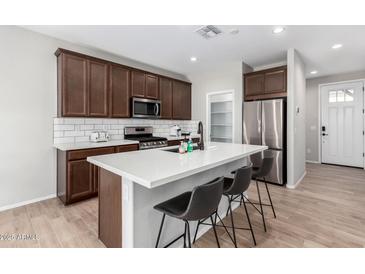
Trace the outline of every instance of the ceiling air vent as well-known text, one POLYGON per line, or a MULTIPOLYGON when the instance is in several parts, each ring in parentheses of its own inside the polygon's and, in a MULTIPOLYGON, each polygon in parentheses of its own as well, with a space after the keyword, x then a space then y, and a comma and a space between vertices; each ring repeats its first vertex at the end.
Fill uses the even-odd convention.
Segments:
POLYGON ((213 38, 222 33, 222 31, 216 27, 212 25, 207 25, 202 27, 197 30, 196 29, 196 34, 197 33, 206 39, 210 39, 213 38))

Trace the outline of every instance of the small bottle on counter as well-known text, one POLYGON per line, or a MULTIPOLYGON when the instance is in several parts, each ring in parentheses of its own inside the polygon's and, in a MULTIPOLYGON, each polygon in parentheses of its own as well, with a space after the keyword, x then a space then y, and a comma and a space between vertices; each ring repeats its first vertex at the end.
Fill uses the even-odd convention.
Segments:
POLYGON ((179 152, 180 154, 184 154, 185 152, 185 146, 183 141, 182 140, 179 146, 179 152))
POLYGON ((188 153, 193 152, 193 143, 190 135, 189 140, 187 144, 187 149, 188 153))

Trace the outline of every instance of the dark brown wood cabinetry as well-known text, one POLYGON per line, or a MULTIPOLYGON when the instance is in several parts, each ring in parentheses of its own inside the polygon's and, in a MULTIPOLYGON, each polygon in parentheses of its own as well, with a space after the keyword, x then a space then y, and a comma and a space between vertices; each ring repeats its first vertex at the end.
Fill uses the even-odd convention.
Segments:
POLYGON ((109 67, 107 63, 105 62, 96 61, 92 60, 88 60, 88 94, 89 94, 88 99, 88 116, 93 117, 108 117, 108 77, 108 71, 109 67))
POLYGON ((56 53, 58 65, 58 117, 97 117, 126 118, 131 117, 130 109, 131 97, 137 97, 153 99, 158 99, 162 100, 161 113, 162 118, 167 119, 191 119, 191 83, 186 82, 159 75, 78 53, 63 49, 58 49, 56 53))
POLYGON ((174 119, 189 120, 191 119, 191 84, 174 80, 173 83, 173 104, 172 108, 173 110, 173 114, 172 118, 174 119))
POLYGON ((65 151, 57 150, 57 192, 58 196, 64 204, 69 204, 95 196, 98 194, 99 168, 87 162, 87 157, 95 156, 99 155, 138 150, 138 144, 133 144, 131 145, 115 146, 100 148, 65 151))
POLYGON ((248 73, 244 75, 244 97, 246 101, 253 100, 267 99, 283 97, 287 96, 287 66, 282 66, 265 70, 248 73))
POLYGON ((131 86, 132 96, 135 97, 145 97, 146 92, 146 88, 145 73, 142 71, 133 70, 131 73, 131 86))
POLYGON ((87 107, 88 92, 87 73, 87 59, 75 55, 65 54, 61 54, 58 59, 58 87, 59 91, 58 98, 58 108, 60 116, 71 116, 75 117, 82 116, 87 116, 88 112, 87 107))
POLYGON ((155 75, 147 74, 145 75, 146 87, 146 92, 145 97, 148 98, 155 99, 159 99, 159 89, 158 82, 159 78, 155 75))
POLYGON ((167 78, 161 77, 160 76, 159 84, 159 88, 161 104, 161 118, 164 119, 172 119, 173 105, 173 87, 172 80, 167 78))
POLYGON ((122 66, 116 65, 110 65, 110 98, 109 102, 110 106, 110 116, 114 118, 126 118, 130 116, 130 70, 122 66))

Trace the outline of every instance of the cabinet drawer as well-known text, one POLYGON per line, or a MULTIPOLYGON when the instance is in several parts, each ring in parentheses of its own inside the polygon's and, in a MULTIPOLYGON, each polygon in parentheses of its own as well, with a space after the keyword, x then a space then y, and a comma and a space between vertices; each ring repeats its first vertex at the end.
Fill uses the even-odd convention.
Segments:
POLYGON ((122 152, 135 151, 139 149, 139 145, 137 144, 132 144, 130 145, 126 145, 118 146, 115 148, 115 152, 118 153, 122 152))
POLYGON ((114 147, 104 147, 106 148, 101 148, 89 149, 79 150, 69 151, 68 154, 68 160, 71 160, 84 159, 91 156, 95 156, 99 155, 108 154, 114 153, 114 147))

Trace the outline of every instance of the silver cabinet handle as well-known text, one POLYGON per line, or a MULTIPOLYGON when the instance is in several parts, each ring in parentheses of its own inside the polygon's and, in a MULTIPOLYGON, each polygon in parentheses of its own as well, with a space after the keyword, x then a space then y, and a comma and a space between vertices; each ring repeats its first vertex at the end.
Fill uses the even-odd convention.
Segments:
POLYGON ((155 115, 157 116, 159 112, 159 105, 157 102, 155 105, 155 115))

